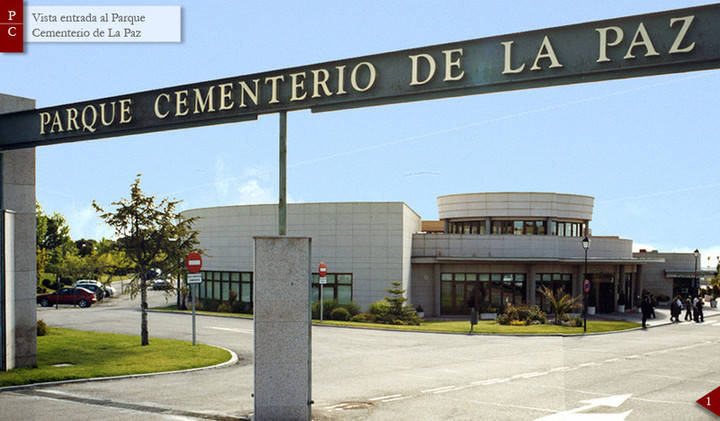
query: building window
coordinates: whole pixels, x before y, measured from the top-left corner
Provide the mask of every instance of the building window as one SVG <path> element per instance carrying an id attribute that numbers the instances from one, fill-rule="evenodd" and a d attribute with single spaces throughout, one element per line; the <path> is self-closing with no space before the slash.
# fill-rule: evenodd
<path id="1" fill-rule="evenodd" d="M 544 286 L 553 291 L 553 294 L 557 294 L 557 290 L 567 294 L 572 294 L 572 274 L 549 273 L 535 274 L 536 303 L 541 309 L 547 313 L 551 310 L 550 303 L 540 291 L 542 286 Z"/>
<path id="2" fill-rule="evenodd" d="M 479 221 L 465 221 L 451 222 L 449 226 L 449 233 L 458 234 L 463 234 L 486 235 L 485 223 L 484 219 Z"/>
<path id="3" fill-rule="evenodd" d="M 325 301 L 330 300 L 336 300 L 341 304 L 346 304 L 352 302 L 352 274 L 348 273 L 328 273 L 326 277 L 326 284 L 323 285 L 323 297 Z M 312 273 L 312 298 L 314 302 L 319 301 L 320 292 L 319 275 L 318 273 Z"/>
<path id="4" fill-rule="evenodd" d="M 441 273 L 441 314 L 469 314 L 472 306 L 481 309 L 485 309 L 491 305 L 499 311 L 506 303 L 519 304 L 526 302 L 526 274 L 518 273 L 491 274 L 487 273 Z"/>
<path id="5" fill-rule="evenodd" d="M 208 271 L 201 271 L 203 282 L 198 286 L 198 299 L 215 299 L 223 301 L 228 301 L 230 295 L 229 291 L 235 291 L 237 300 L 244 302 L 252 302 L 252 298 L 251 294 L 252 288 L 252 272 Z"/>

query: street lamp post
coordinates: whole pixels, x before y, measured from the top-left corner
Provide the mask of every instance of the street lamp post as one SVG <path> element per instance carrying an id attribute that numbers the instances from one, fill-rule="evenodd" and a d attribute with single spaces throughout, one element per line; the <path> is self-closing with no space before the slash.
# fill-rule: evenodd
<path id="1" fill-rule="evenodd" d="M 583 287 L 584 289 L 584 284 L 587 279 L 587 257 L 590 241 L 586 235 L 582 241 L 582 245 L 585 254 L 584 265 Z M 587 330 L 587 318 L 588 296 L 588 292 L 584 292 L 584 301 L 583 320 L 583 324 L 584 332 L 588 331 Z"/>
<path id="2" fill-rule="evenodd" d="M 695 263 L 694 277 L 693 290 L 693 296 L 697 295 L 699 289 L 698 270 L 697 265 L 698 267 L 698 262 L 699 256 L 700 254 L 698 249 L 695 249 L 694 253 Z"/>

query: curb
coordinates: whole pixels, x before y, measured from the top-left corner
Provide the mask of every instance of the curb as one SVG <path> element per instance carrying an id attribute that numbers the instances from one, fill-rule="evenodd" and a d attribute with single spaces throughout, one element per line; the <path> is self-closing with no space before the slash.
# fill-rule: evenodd
<path id="1" fill-rule="evenodd" d="M 148 377 L 163 375 L 185 373 L 215 369 L 228 367 L 237 364 L 239 360 L 238 356 L 234 351 L 220 346 L 210 345 L 227 351 L 231 354 L 231 358 L 227 361 L 212 366 L 200 367 L 182 370 L 124 375 L 118 376 L 77 379 L 64 380 L 29 384 L 10 386 L 0 387 L 0 393 L 21 390 L 31 389 L 52 386 L 67 384 L 104 381 L 124 379 Z"/>

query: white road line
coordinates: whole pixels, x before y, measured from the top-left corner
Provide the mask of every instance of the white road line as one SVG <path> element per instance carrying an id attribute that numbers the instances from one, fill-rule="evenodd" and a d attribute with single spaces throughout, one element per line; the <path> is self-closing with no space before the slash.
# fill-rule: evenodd
<path id="1" fill-rule="evenodd" d="M 612 359 L 608 359 L 603 362 L 615 362 L 621 360 L 618 358 L 610 358 Z"/>
<path id="2" fill-rule="evenodd" d="M 549 371 L 553 372 L 562 371 L 566 371 L 570 369 L 570 367 L 566 366 L 562 366 L 564 367 L 559 367 L 553 368 Z"/>
<path id="3" fill-rule="evenodd" d="M 392 398 L 394 398 L 402 396 L 401 394 L 392 394 L 394 395 L 389 395 L 372 398 L 368 399 L 368 401 L 374 401 Z"/>
<path id="4" fill-rule="evenodd" d="M 477 385 L 488 385 L 502 383 L 510 381 L 510 379 L 508 378 L 493 378 L 495 379 L 490 379 L 482 381 L 473 382 L 470 384 Z"/>
<path id="5" fill-rule="evenodd" d="M 720 326 L 720 323 L 714 323 L 713 326 Z"/>
<path id="6" fill-rule="evenodd" d="M 432 393 L 440 390 L 451 389 L 457 387 L 454 385 L 450 386 L 447 386 L 435 388 L 434 389 L 422 390 L 421 393 Z"/>
<path id="7" fill-rule="evenodd" d="M 243 333 L 252 334 L 255 332 L 251 329 L 242 329 L 230 328 L 218 327 L 214 327 L 210 326 L 212 327 L 206 327 L 210 329 L 235 332 L 239 333 Z"/>
<path id="8" fill-rule="evenodd" d="M 401 396 L 403 397 L 398 397 L 390 399 L 383 400 L 380 402 L 386 403 L 384 402 L 389 402 L 401 400 L 408 399 L 412 397 L 410 396 Z"/>

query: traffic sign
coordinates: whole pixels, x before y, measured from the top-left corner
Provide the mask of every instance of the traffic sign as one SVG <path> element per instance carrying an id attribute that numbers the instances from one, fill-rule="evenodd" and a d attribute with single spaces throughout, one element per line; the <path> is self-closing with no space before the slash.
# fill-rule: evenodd
<path id="1" fill-rule="evenodd" d="M 318 269 L 319 277 L 322 278 L 326 277 L 327 273 L 327 268 L 325 263 L 323 262 L 322 261 L 319 265 Z"/>
<path id="2" fill-rule="evenodd" d="M 201 270 L 202 264 L 202 259 L 199 253 L 195 252 L 190 252 L 187 257 L 185 262 L 186 267 L 190 273 L 197 273 Z"/>
<path id="3" fill-rule="evenodd" d="M 190 284 L 200 284 L 202 281 L 202 275 L 199 273 L 192 273 L 187 275 L 187 283 Z"/>
<path id="4" fill-rule="evenodd" d="M 589 280 L 586 279 L 584 282 L 583 289 L 585 293 L 589 293 L 591 285 Z"/>
<path id="5" fill-rule="evenodd" d="M 327 283 L 327 278 L 326 276 L 322 276 L 320 277 L 319 278 L 319 284 L 323 285 Z"/>

